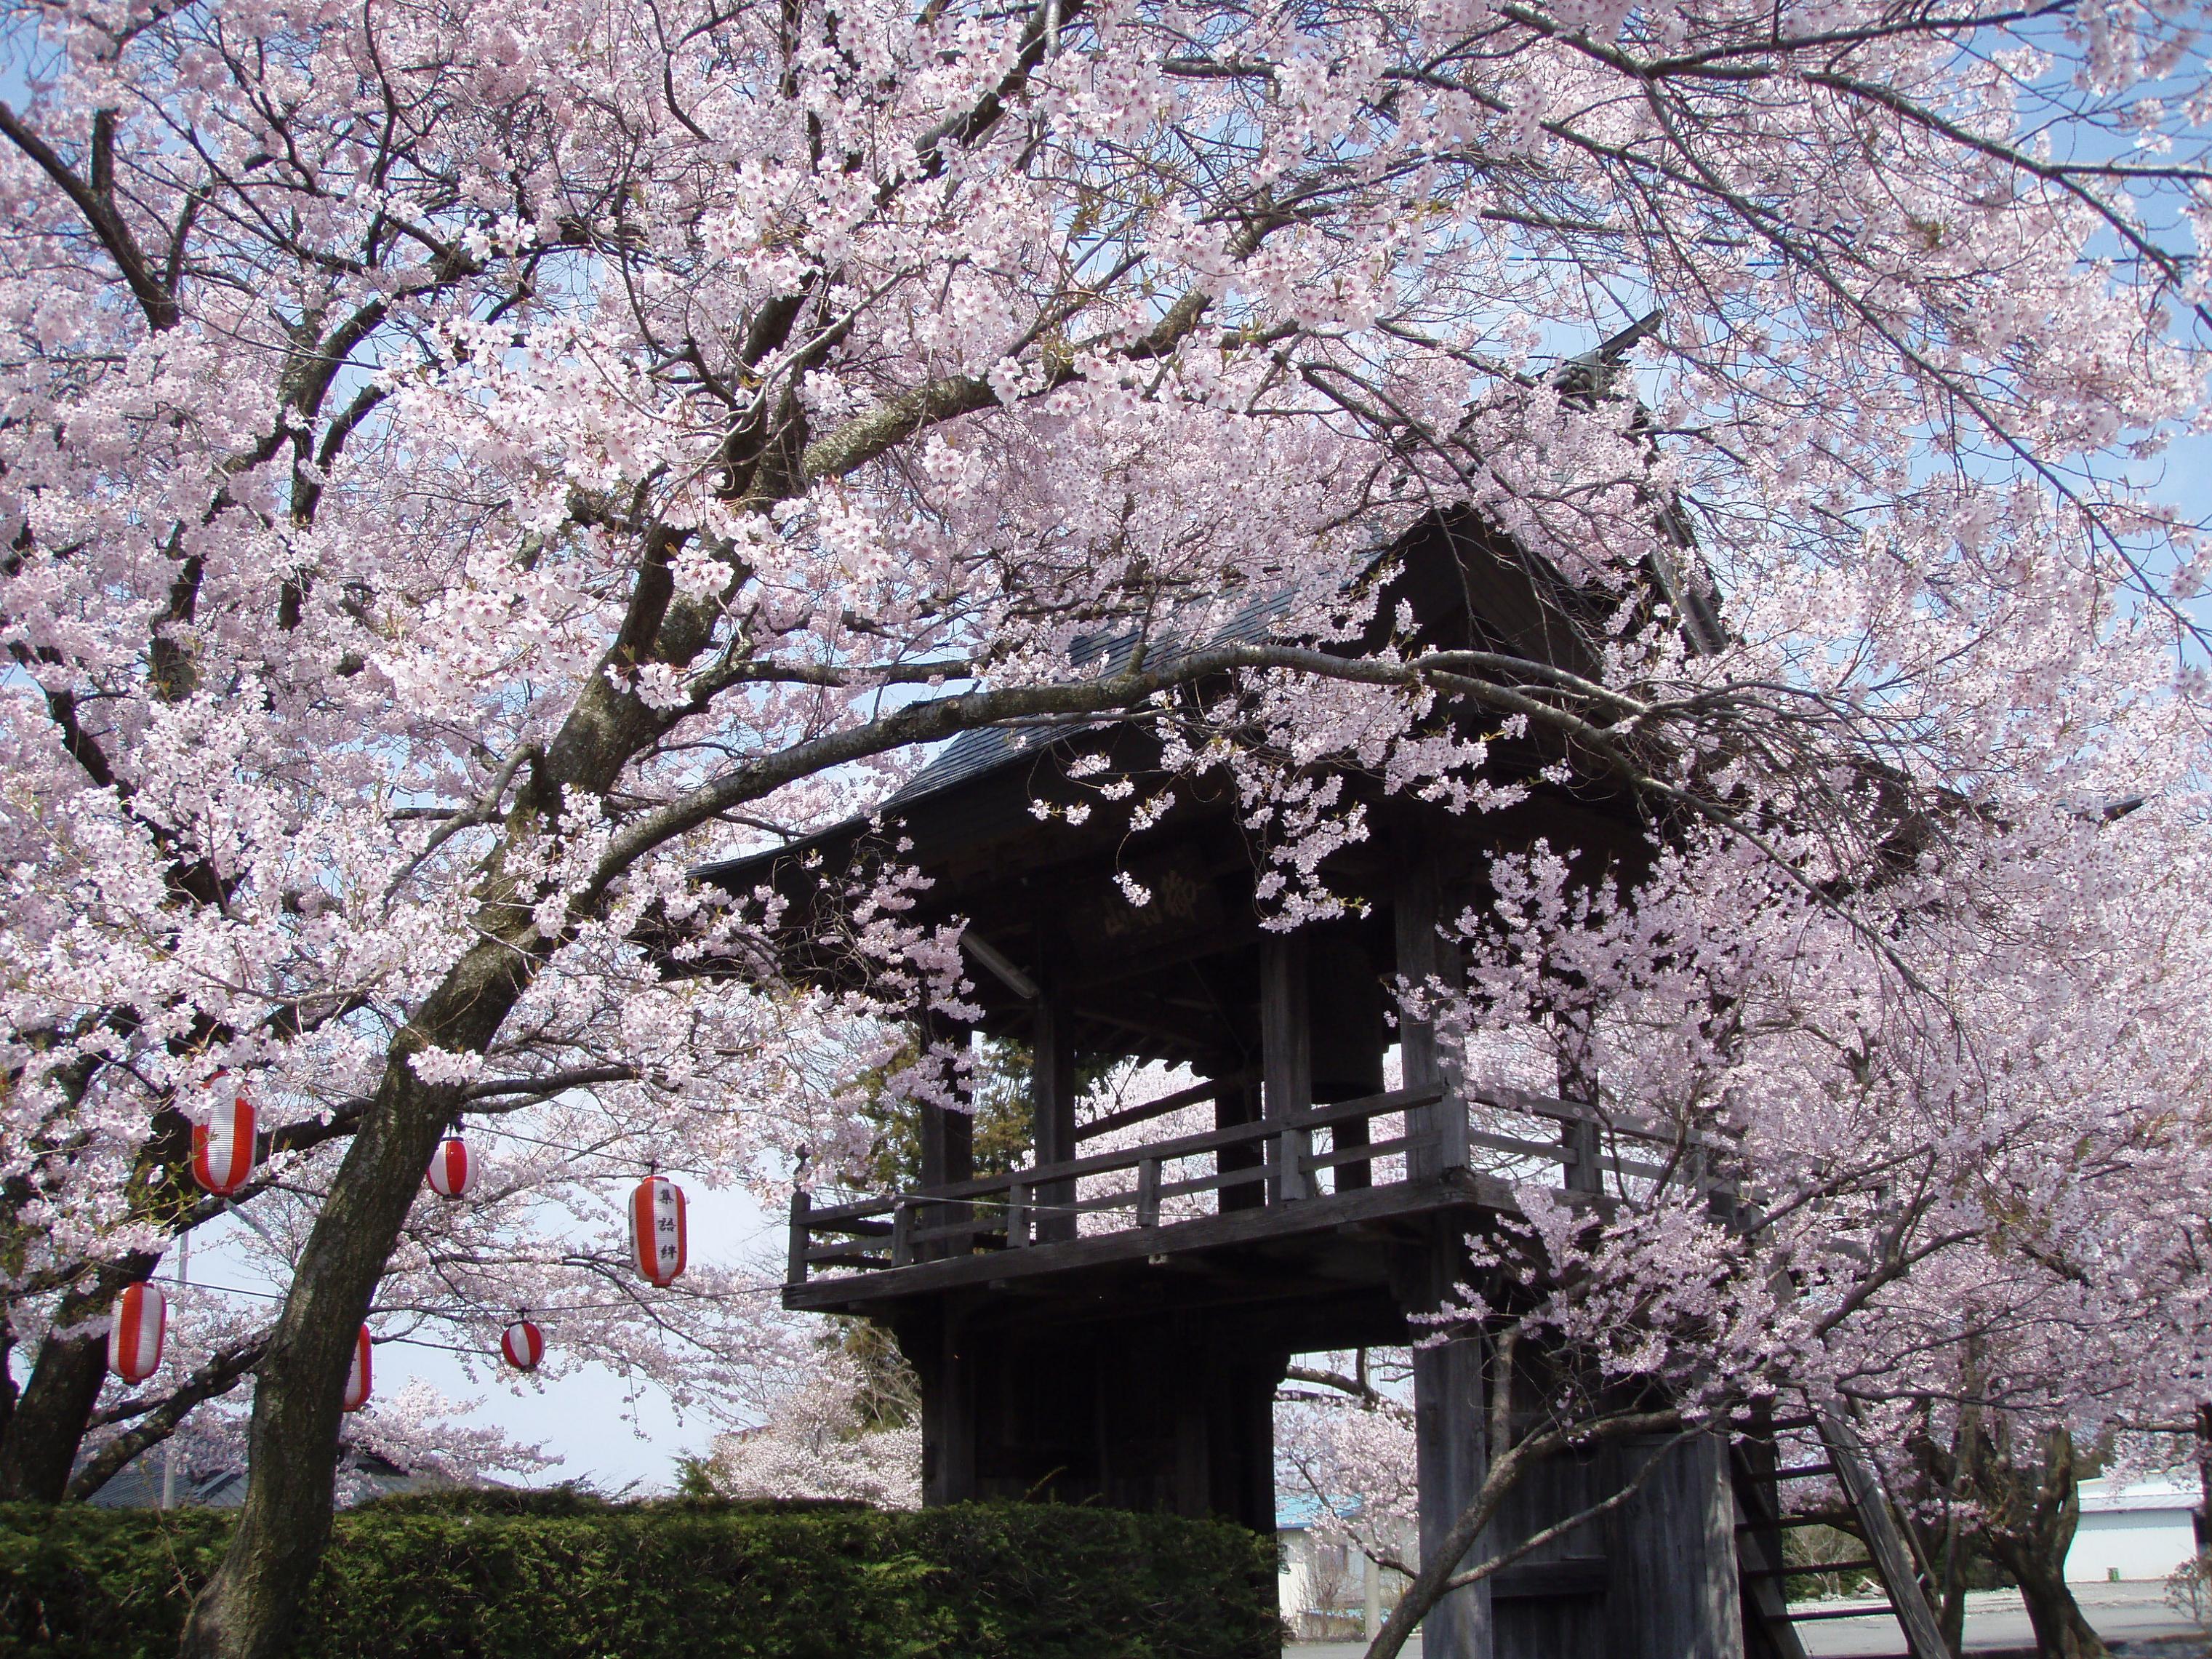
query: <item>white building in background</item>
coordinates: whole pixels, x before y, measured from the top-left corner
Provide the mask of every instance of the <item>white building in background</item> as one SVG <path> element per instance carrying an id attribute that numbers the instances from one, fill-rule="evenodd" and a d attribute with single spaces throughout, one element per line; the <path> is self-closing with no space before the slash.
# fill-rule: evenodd
<path id="1" fill-rule="evenodd" d="M 2195 1514 L 2203 1495 L 2197 1485 L 2155 1477 L 2120 1485 L 2101 1479 L 2080 1483 L 2080 1522 L 2067 1558 L 2065 1575 L 2069 1583 L 2089 1583 L 2112 1580 L 2161 1580 L 2198 1553 Z"/>
<path id="2" fill-rule="evenodd" d="M 1407 1582 L 1396 1570 L 1378 1565 L 1354 1546 L 1316 1536 L 1312 1528 L 1320 1509 L 1309 1499 L 1294 1499 L 1279 1509 L 1277 1533 L 1279 1546 L 1279 1607 L 1291 1641 L 1372 1639 Z M 1409 1526 L 1395 1545 L 1411 1557 L 1417 1550 Z"/>

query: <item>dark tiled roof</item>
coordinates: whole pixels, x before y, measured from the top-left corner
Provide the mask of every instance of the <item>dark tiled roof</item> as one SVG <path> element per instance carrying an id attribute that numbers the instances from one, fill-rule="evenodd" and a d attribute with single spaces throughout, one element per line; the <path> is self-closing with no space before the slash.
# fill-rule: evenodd
<path id="1" fill-rule="evenodd" d="M 1076 723 L 1051 720 L 971 730 L 956 738 L 916 775 L 885 800 L 883 810 L 894 810 L 913 800 L 1042 749 L 1071 729 L 1093 729 L 1112 724 L 1115 716 Z M 1268 637 L 1275 622 L 1290 611 L 1294 592 L 1286 588 L 1249 600 L 1203 639 L 1200 647 L 1177 641 L 1155 642 L 1150 660 L 1157 664 L 1170 663 L 1193 649 L 1224 644 L 1254 642 Z M 1128 664 L 1140 635 L 1132 630 L 1113 635 L 1079 637 L 1070 652 L 1072 664 L 1101 676 L 1118 672 Z"/>

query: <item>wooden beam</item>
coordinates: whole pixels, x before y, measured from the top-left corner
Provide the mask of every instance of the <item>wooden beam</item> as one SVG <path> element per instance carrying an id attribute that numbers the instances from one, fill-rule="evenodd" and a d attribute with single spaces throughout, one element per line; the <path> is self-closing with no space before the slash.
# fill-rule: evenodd
<path id="1" fill-rule="evenodd" d="M 1216 1082 L 1215 1119 L 1217 1132 L 1244 1127 L 1260 1119 L 1262 1111 L 1261 1079 L 1248 1071 Z M 1249 1145 L 1224 1145 L 1216 1152 L 1216 1174 L 1229 1178 L 1263 1166 L 1265 1160 L 1263 1148 Z M 1267 1197 L 1264 1182 L 1243 1182 L 1219 1188 L 1217 1206 L 1220 1212 L 1264 1207 Z"/>
<path id="2" fill-rule="evenodd" d="M 1395 1183 L 1340 1195 L 1322 1195 L 1302 1207 L 1247 1210 L 1164 1224 L 1149 1234 L 1131 1228 L 1042 1248 L 921 1261 L 898 1270 L 837 1279 L 814 1279 L 786 1292 L 786 1305 L 796 1310 L 854 1311 L 872 1303 L 944 1291 L 954 1286 L 1058 1273 L 1090 1267 L 1223 1248 L 1238 1248 L 1311 1234 L 1326 1234 L 1342 1225 L 1453 1212 L 1446 1226 L 1462 1232 L 1481 1224 L 1481 1211 L 1516 1215 L 1519 1207 L 1512 1183 L 1461 1170 L 1438 1181 Z"/>
<path id="3" fill-rule="evenodd" d="M 1216 1053 L 1224 1046 L 1223 1029 L 1206 1019 L 1140 996 L 1118 992 L 1110 1000 L 1091 992 L 1073 1011 L 1079 1018 L 1147 1039 L 1187 1055 Z"/>
<path id="4" fill-rule="evenodd" d="M 1440 877 L 1432 848 L 1410 841 L 1400 849 L 1393 908 L 1397 975 L 1416 990 L 1433 980 L 1454 988 L 1462 982 L 1464 971 L 1458 949 L 1440 933 L 1442 901 Z M 1432 1176 L 1443 1170 L 1467 1168 L 1466 1105 L 1455 1058 L 1445 1053 L 1433 1021 L 1400 1018 L 1401 1082 L 1407 1088 L 1443 1087 L 1447 1093 L 1421 1127 L 1434 1131 L 1433 1149 L 1409 1158 L 1408 1176 Z"/>
<path id="5" fill-rule="evenodd" d="M 1561 1054 L 1559 1065 L 1559 1091 L 1565 1100 L 1580 1105 L 1583 1110 L 1576 1116 L 1560 1121 L 1559 1138 L 1565 1155 L 1564 1185 L 1568 1191 L 1597 1194 L 1604 1190 L 1601 1139 L 1596 1117 L 1600 1097 L 1594 1060 L 1586 1047 Z"/>
<path id="6" fill-rule="evenodd" d="M 1035 1005 L 1031 1088 L 1035 1155 L 1039 1165 L 1062 1162 L 1077 1156 L 1079 1132 L 1076 1122 L 1075 1053 L 1072 1016 L 1064 996 L 1048 976 Z M 1036 1237 L 1041 1243 L 1075 1237 L 1077 1217 L 1066 1208 L 1076 1198 L 1076 1181 L 1071 1177 L 1037 1184 L 1031 1196 L 1036 1216 Z"/>
<path id="7" fill-rule="evenodd" d="M 1024 1002 L 1036 1002 L 1041 994 L 1037 983 L 991 945 L 971 926 L 962 932 L 961 948 Z"/>
<path id="8" fill-rule="evenodd" d="M 1424 1562 L 1433 1558 L 1445 1537 L 1479 1492 L 1488 1470 L 1483 1342 L 1471 1334 L 1430 1346 L 1417 1346 L 1413 1352 L 1419 1539 Z M 1421 1626 L 1424 1659 L 1493 1659 L 1492 1584 L 1486 1580 L 1444 1595 L 1425 1617 Z M 1414 1312 L 1432 1313 L 1441 1309 L 1457 1277 L 1459 1251 L 1456 1229 L 1435 1228 L 1420 1267 Z M 1486 1537 L 1476 1540 L 1467 1559 L 1482 1559 L 1493 1547 Z"/>
<path id="9" fill-rule="evenodd" d="M 1261 1014 L 1264 1110 L 1269 1122 L 1279 1122 L 1305 1110 L 1312 1104 L 1307 1030 L 1306 940 L 1301 933 L 1267 934 L 1261 943 Z M 1305 1198 L 1310 1190 L 1302 1161 L 1311 1153 L 1310 1132 L 1285 1128 L 1271 1149 L 1268 1192 L 1271 1204 Z"/>
<path id="10" fill-rule="evenodd" d="M 1240 1089 L 1254 1074 L 1242 1072 L 1207 1079 L 1196 1085 L 1153 1100 L 1113 1112 L 1076 1126 L 1073 1135 L 1079 1140 L 1106 1133 L 1220 1097 L 1229 1089 Z M 1038 1161 L 1045 1161 L 1041 1143 Z"/>

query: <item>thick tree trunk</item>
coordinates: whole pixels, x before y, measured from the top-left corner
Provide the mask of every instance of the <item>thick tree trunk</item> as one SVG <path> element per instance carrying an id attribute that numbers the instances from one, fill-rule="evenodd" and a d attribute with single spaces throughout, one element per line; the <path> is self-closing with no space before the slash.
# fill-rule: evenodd
<path id="1" fill-rule="evenodd" d="M 675 603 L 666 564 L 681 534 L 654 530 L 621 637 L 520 788 L 501 846 L 489 860 L 473 922 L 477 938 L 391 1044 L 382 1081 L 331 1183 L 294 1273 L 293 1282 L 259 1365 L 250 1434 L 248 1490 L 228 1553 L 192 1608 L 179 1649 L 184 1659 L 270 1659 L 284 1651 L 330 1532 L 343 1389 L 357 1332 L 441 1135 L 463 1100 L 459 1087 L 425 1085 L 411 1070 L 414 1055 L 428 1049 L 482 1054 L 551 951 L 533 924 L 534 892 L 508 881 L 506 854 L 556 820 L 567 790 L 604 795 L 627 762 L 671 722 L 614 683 L 619 672 L 646 658 L 683 665 L 711 638 L 714 611 L 702 602 Z"/>
<path id="2" fill-rule="evenodd" d="M 125 1286 L 145 1278 L 155 1264 L 155 1257 L 134 1255 L 99 1273 L 90 1289 L 63 1297 L 52 1327 L 40 1344 L 31 1375 L 0 1431 L 0 1501 L 60 1502 L 65 1495 L 73 1468 L 106 1375 L 106 1330 L 97 1326 L 88 1334 L 83 1327 L 105 1316 Z"/>
<path id="3" fill-rule="evenodd" d="M 1957 1654 L 1964 1653 L 1966 1593 L 1963 1573 L 1957 1570 L 1956 1565 L 1947 1560 L 1937 1613 L 1938 1631 L 1948 1652 Z"/>
<path id="4" fill-rule="evenodd" d="M 493 937 L 465 955 L 392 1046 L 382 1084 L 347 1152 L 297 1264 L 289 1293 L 259 1366 L 249 1442 L 249 1486 L 228 1552 L 192 1609 L 180 1648 L 188 1659 L 270 1659 L 287 1650 L 302 1597 L 315 1571 L 331 1527 L 343 1386 L 357 1332 L 439 1139 L 460 1101 L 457 1088 L 424 1085 L 410 1069 L 412 1055 L 429 1047 L 480 1052 L 528 981 L 536 959 L 514 945 Z"/>
<path id="5" fill-rule="evenodd" d="M 2041 1436 L 2039 1468 L 2014 1462 L 1986 1434 L 1978 1438 L 1974 1479 L 1984 1507 L 1984 1538 L 1990 1556 L 2013 1577 L 2021 1589 L 2043 1659 L 2110 1659 L 2110 1651 L 2082 1613 L 2064 1579 L 2063 1568 L 2080 1518 L 2075 1450 L 2069 1431 L 2053 1428 Z"/>
<path id="6" fill-rule="evenodd" d="M 0 1440 L 0 1500 L 54 1503 L 63 1499 L 79 1445 L 106 1374 L 105 1334 L 49 1336 L 40 1343 L 33 1369 Z M 73 1297 L 64 1303 L 60 1316 L 74 1322 L 98 1313 L 77 1311 Z"/>
<path id="7" fill-rule="evenodd" d="M 2194 1517 L 2195 1547 L 2200 1555 L 2212 1549 L 2212 1402 L 2199 1403 L 2195 1414 L 2197 1431 L 2197 1461 L 2199 1480 L 2199 1501 Z"/>
<path id="8" fill-rule="evenodd" d="M 2042 1659 L 2110 1659 L 2110 1650 L 2087 1620 L 2063 1579 L 2063 1571 L 2056 1570 L 2036 1550 L 2006 1553 L 1999 1559 L 2019 1583 Z"/>

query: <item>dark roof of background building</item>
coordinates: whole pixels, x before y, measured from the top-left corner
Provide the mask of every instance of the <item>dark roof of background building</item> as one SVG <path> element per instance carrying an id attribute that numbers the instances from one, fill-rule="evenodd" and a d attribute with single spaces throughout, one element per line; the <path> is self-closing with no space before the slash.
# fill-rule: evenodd
<path id="1" fill-rule="evenodd" d="M 167 1448 L 155 1447 L 134 1458 L 85 1501 L 94 1506 L 109 1509 L 163 1508 Z M 244 1501 L 247 1473 L 243 1462 L 224 1462 L 200 1468 L 178 1468 L 174 1486 L 174 1503 L 178 1507 L 239 1508 Z M 447 1487 L 459 1484 L 446 1476 L 416 1474 L 374 1452 L 349 1449 L 343 1467 L 372 1482 L 377 1497 Z M 489 1486 L 496 1483 L 477 1480 L 467 1484 Z"/>
<path id="2" fill-rule="evenodd" d="M 1034 752 L 1073 729 L 1106 726 L 1123 717 L 1115 716 L 1076 721 L 1047 720 L 969 730 L 954 739 L 908 781 L 884 801 L 882 811 L 893 811 L 923 796 Z M 1268 637 L 1273 623 L 1290 610 L 1294 591 L 1285 587 L 1251 599 L 1198 641 L 1153 641 L 1149 660 L 1158 664 L 1171 663 L 1194 650 L 1227 644 L 1255 642 Z M 1079 638 L 1069 652 L 1072 665 L 1100 676 L 1120 672 L 1128 665 L 1142 635 L 1133 629 L 1107 636 Z"/>

